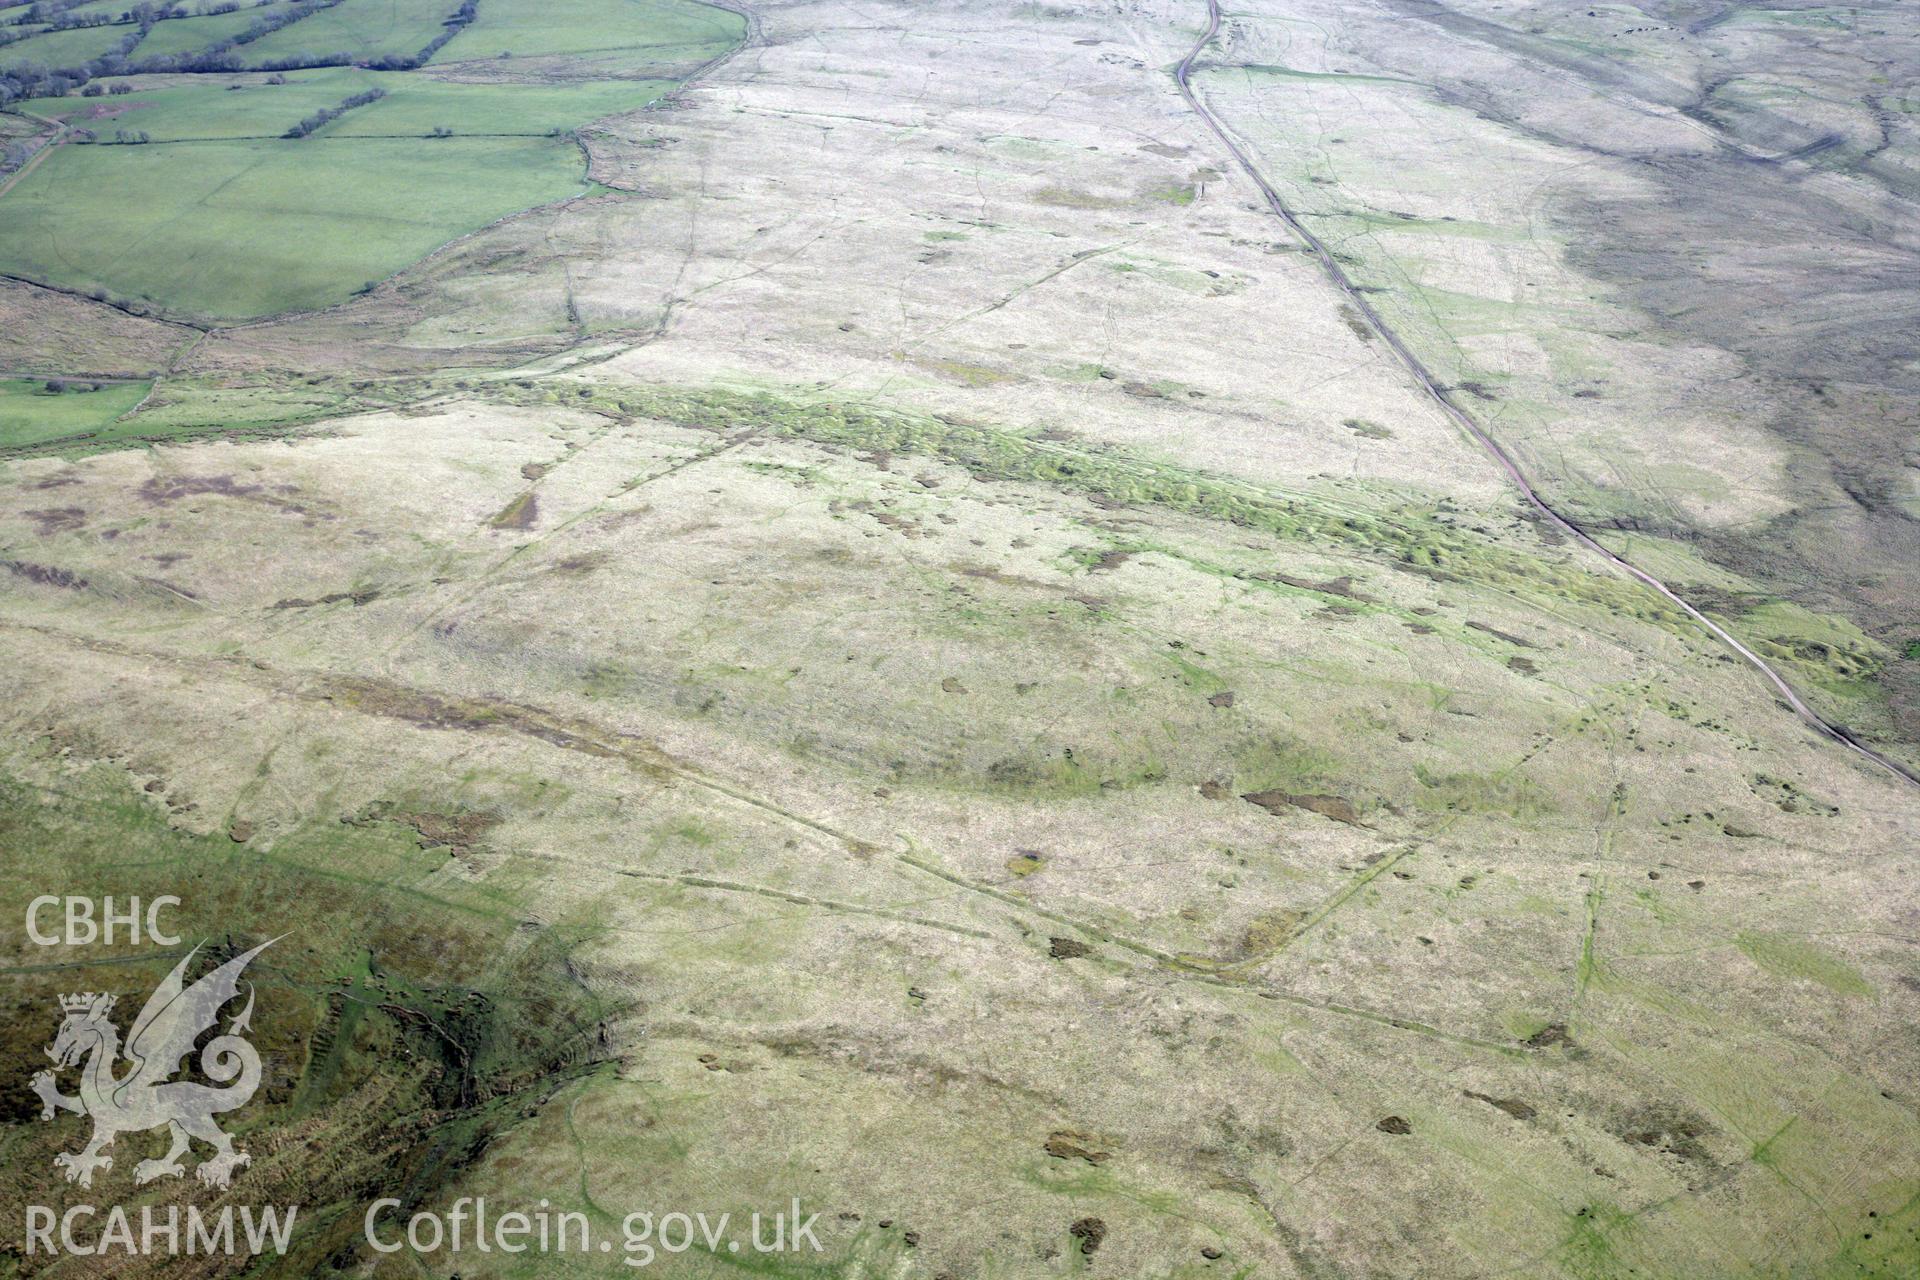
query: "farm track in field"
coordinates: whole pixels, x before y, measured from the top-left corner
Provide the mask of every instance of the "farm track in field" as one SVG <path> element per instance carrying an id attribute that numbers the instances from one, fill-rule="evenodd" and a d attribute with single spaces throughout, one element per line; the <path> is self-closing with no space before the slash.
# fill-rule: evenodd
<path id="1" fill-rule="evenodd" d="M 65 124 L 28 112 L 21 111 L 16 113 L 54 127 L 56 131 L 20 168 L 0 181 L 0 197 L 3 197 L 36 168 L 65 141 L 69 130 Z"/>

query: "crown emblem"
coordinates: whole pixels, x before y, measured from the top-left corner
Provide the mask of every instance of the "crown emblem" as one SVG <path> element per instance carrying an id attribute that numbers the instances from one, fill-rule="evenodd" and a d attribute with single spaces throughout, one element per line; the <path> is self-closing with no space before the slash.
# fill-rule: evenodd
<path id="1" fill-rule="evenodd" d="M 53 1065 L 31 1076 L 30 1086 L 41 1102 L 41 1119 L 51 1120 L 62 1110 L 92 1119 L 93 1136 L 81 1150 L 59 1153 L 53 1162 L 75 1186 L 92 1187 L 95 1176 L 112 1169 L 113 1157 L 106 1153 L 117 1135 L 169 1127 L 174 1144 L 163 1157 L 141 1161 L 134 1170 L 135 1186 L 187 1172 L 181 1161 L 196 1140 L 215 1150 L 193 1170 L 200 1184 L 224 1191 L 251 1159 L 215 1121 L 215 1117 L 247 1104 L 263 1082 L 263 1067 L 258 1052 L 245 1037 L 254 1005 L 252 985 L 241 981 L 247 966 L 270 942 L 239 953 L 189 984 L 185 979 L 201 948 L 188 952 L 152 992 L 130 1026 L 124 1046 L 109 1017 L 118 997 L 94 991 L 56 995 L 65 1018 L 44 1053 Z M 223 1012 L 245 986 L 246 1006 L 220 1030 Z M 79 1093 L 67 1095 L 58 1087 L 61 1072 L 79 1070 Z M 194 1054 L 198 1065 L 189 1081 L 174 1081 Z"/>

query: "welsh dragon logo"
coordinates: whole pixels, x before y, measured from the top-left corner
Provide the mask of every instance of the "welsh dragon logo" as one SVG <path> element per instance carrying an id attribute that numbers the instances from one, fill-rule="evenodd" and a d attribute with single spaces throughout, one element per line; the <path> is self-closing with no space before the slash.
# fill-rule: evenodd
<path id="1" fill-rule="evenodd" d="M 103 1153 L 119 1134 L 167 1127 L 172 1144 L 163 1157 L 139 1161 L 134 1173 L 136 1185 L 185 1174 L 181 1161 L 195 1139 L 215 1149 L 194 1168 L 199 1182 L 222 1190 L 250 1159 L 215 1122 L 214 1117 L 246 1105 L 261 1083 L 261 1060 L 245 1037 L 254 1005 L 251 983 L 243 1010 L 200 1050 L 199 1072 L 224 1088 L 174 1078 L 202 1035 L 214 1027 L 223 1008 L 238 996 L 241 974 L 270 941 L 238 955 L 187 986 L 184 977 L 199 948 L 189 953 L 154 991 L 132 1024 L 124 1049 L 110 1016 L 116 997 L 92 993 L 60 996 L 64 1019 L 54 1040 L 45 1050 L 58 1069 L 37 1072 L 30 1084 L 43 1103 L 42 1120 L 52 1120 L 61 1109 L 94 1119 L 93 1137 L 79 1153 L 59 1153 L 54 1161 L 69 1181 L 90 1188 L 95 1171 L 110 1171 L 114 1160 Z M 59 1092 L 56 1070 L 81 1067 L 77 1096 Z"/>

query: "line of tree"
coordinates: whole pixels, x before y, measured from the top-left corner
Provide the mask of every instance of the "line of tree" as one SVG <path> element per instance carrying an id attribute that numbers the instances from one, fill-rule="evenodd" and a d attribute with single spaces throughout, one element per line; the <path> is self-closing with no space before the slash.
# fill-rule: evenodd
<path id="1" fill-rule="evenodd" d="M 121 39 L 115 47 L 88 62 L 72 66 L 53 68 L 36 61 L 27 61 L 9 66 L 0 72 L 0 107 L 21 99 L 37 97 L 61 97 L 83 87 L 96 78 L 125 74 L 129 71 L 128 57 L 150 29 L 150 24 L 140 27 Z"/>
<path id="2" fill-rule="evenodd" d="M 466 31 L 469 23 L 481 13 L 475 0 L 461 0 L 461 7 L 453 11 L 453 15 L 440 24 L 440 34 L 420 46 L 420 52 L 413 57 L 413 67 L 406 67 L 404 71 L 412 71 L 414 67 L 421 67 L 444 47 L 448 40 Z"/>
<path id="3" fill-rule="evenodd" d="M 57 21 L 66 11 L 86 2 L 84 0 L 37 0 L 11 21 L 19 24 L 34 25 L 42 25 Z"/>
<path id="4" fill-rule="evenodd" d="M 371 104 L 387 95 L 384 89 L 376 87 L 345 98 L 336 106 L 319 110 L 306 117 L 285 132 L 282 136 L 289 139 L 299 139 L 304 138 L 355 108 Z"/>
<path id="5" fill-rule="evenodd" d="M 113 25 L 125 25 L 118 16 L 108 13 L 89 13 L 87 14 L 64 14 L 44 29 L 48 31 L 61 31 Z"/>
<path id="6" fill-rule="evenodd" d="M 411 55 L 379 55 L 356 59 L 349 51 L 338 51 L 316 54 L 303 54 L 265 62 L 251 62 L 246 69 L 285 71 L 323 67 L 352 66 L 378 71 L 411 71 L 423 66 L 444 46 L 475 20 L 477 13 L 477 0 L 465 0 L 442 24 L 442 30 L 428 43 Z M 210 49 L 165 67 L 142 65 L 141 69 L 169 70 L 178 72 L 225 71 L 242 69 L 237 59 L 221 60 L 219 55 L 230 51 L 222 48 L 216 53 Z M 314 11 L 341 2 L 337 0 L 309 0 Z M 260 37 L 250 34 L 234 43 L 243 44 Z M 213 55 L 208 66 L 198 64 L 209 59 Z"/>
<path id="7" fill-rule="evenodd" d="M 163 12 L 176 16 L 159 7 L 143 5 L 128 12 L 139 16 L 141 24 L 112 50 L 80 66 L 56 68 L 30 62 L 0 70 L 0 106 L 29 97 L 64 97 L 99 77 L 138 74 L 227 73 L 242 71 L 284 72 L 304 69 L 356 65 L 370 70 L 401 71 L 418 69 L 477 18 L 477 0 L 463 0 L 433 39 L 412 55 L 388 55 L 358 60 L 345 51 L 322 54 L 307 54 L 247 63 L 234 51 L 343 2 L 339 0 L 300 0 L 255 20 L 243 31 L 194 51 L 137 59 L 131 56 Z M 241 5 L 224 0 L 214 6 L 221 12 L 235 12 Z M 255 0 L 253 7 L 260 7 L 272 0 Z"/>
<path id="8" fill-rule="evenodd" d="M 271 60 L 263 63 L 246 64 L 234 51 L 343 2 L 339 0 L 300 0 L 296 3 L 257 18 L 243 31 L 216 41 L 196 50 L 135 60 L 130 69 L 134 73 L 214 73 L 256 70 L 284 71 L 307 67 L 345 65 L 350 61 L 345 54 L 321 59 L 301 57 Z"/>
<path id="9" fill-rule="evenodd" d="M 113 14 L 74 14 L 67 12 L 86 0 L 54 0 L 54 2 L 36 3 L 6 20 L 7 24 L 19 27 L 44 27 L 57 30 L 80 26 L 97 25 L 115 20 Z"/>
<path id="10" fill-rule="evenodd" d="M 35 6 L 7 19 L 0 19 L 0 27 L 43 27 L 48 31 L 72 31 L 77 27 L 137 27 L 146 23 L 163 23 L 184 17 L 218 17 L 223 13 L 237 13 L 241 10 L 256 10 L 279 2 L 273 0 L 214 0 L 212 4 L 201 4 L 189 10 L 182 4 L 139 4 L 121 12 L 71 13 L 72 4 L 64 4 L 53 10 L 43 10 L 36 18 Z M 40 35 L 39 31 L 15 32 L 5 37 L 11 40 L 22 40 L 30 35 Z M 75 4 L 84 4 L 85 0 L 75 0 Z"/>
<path id="11" fill-rule="evenodd" d="M 425 64 L 444 46 L 475 20 L 477 13 L 476 0 L 463 0 L 462 4 L 442 24 L 442 30 L 429 42 L 413 54 L 386 54 L 357 59 L 343 51 L 301 61 L 298 66 L 327 66 L 350 65 L 374 71 L 412 71 Z M 292 64 L 282 69 L 297 69 Z"/>

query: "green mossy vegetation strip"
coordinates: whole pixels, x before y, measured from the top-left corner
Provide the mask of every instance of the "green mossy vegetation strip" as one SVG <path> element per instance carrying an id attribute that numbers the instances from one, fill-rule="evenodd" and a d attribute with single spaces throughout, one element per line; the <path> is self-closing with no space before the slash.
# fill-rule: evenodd
<path id="1" fill-rule="evenodd" d="M 0 382 L 0 460 L 48 456 L 73 457 L 208 437 L 231 441 L 280 436 L 319 420 L 391 406 L 394 402 L 379 383 L 348 384 L 330 380 L 304 381 L 265 377 L 238 385 L 222 379 L 168 379 L 150 392 L 147 382 L 113 384 L 100 393 L 66 392 L 62 398 L 45 394 L 42 382 Z M 145 396 L 138 413 L 127 413 Z"/>
<path id="2" fill-rule="evenodd" d="M 0 451 L 86 434 L 91 435 L 110 434 L 117 424 L 115 420 L 137 407 L 151 385 L 144 381 L 96 384 L 81 380 L 66 381 L 64 390 L 48 390 L 53 383 L 41 380 L 0 380 Z"/>
<path id="3" fill-rule="evenodd" d="M 524 405 L 549 403 L 718 431 L 758 431 L 853 451 L 881 451 L 938 458 L 984 479 L 1037 484 L 1121 505 L 1147 506 L 1258 530 L 1274 536 L 1383 558 L 1406 572 L 1476 585 L 1524 599 L 1582 604 L 1693 639 L 1705 636 L 1695 620 L 1626 576 L 1589 570 L 1564 553 L 1534 555 L 1494 541 L 1460 523 L 1460 514 L 1443 501 L 1365 507 L 1327 495 L 1289 495 L 1129 455 L 1121 450 L 1062 443 L 976 423 L 913 415 L 840 402 L 791 400 L 768 393 L 715 388 L 627 387 L 522 381 L 492 384 L 485 394 Z M 1796 643 L 1786 636 L 1767 641 L 1781 662 L 1815 684 L 1872 702 L 1871 677 L 1886 656 L 1864 636 L 1850 640 L 1824 625 L 1814 643 Z"/>
<path id="4" fill-rule="evenodd" d="M 1279 537 L 1378 555 L 1428 576 L 1480 582 L 1532 596 L 1547 590 L 1675 629 L 1691 623 L 1682 614 L 1621 579 L 1598 575 L 1490 544 L 1481 535 L 1451 527 L 1442 504 L 1369 510 L 1316 496 L 1284 495 L 1109 450 L 1057 443 L 991 427 L 829 402 L 798 402 L 760 393 L 702 389 L 548 387 L 509 383 L 493 393 L 524 403 L 557 403 L 721 431 L 759 430 L 829 446 L 935 457 L 986 479 L 1039 484 L 1120 504 L 1149 506 L 1262 531 Z"/>

